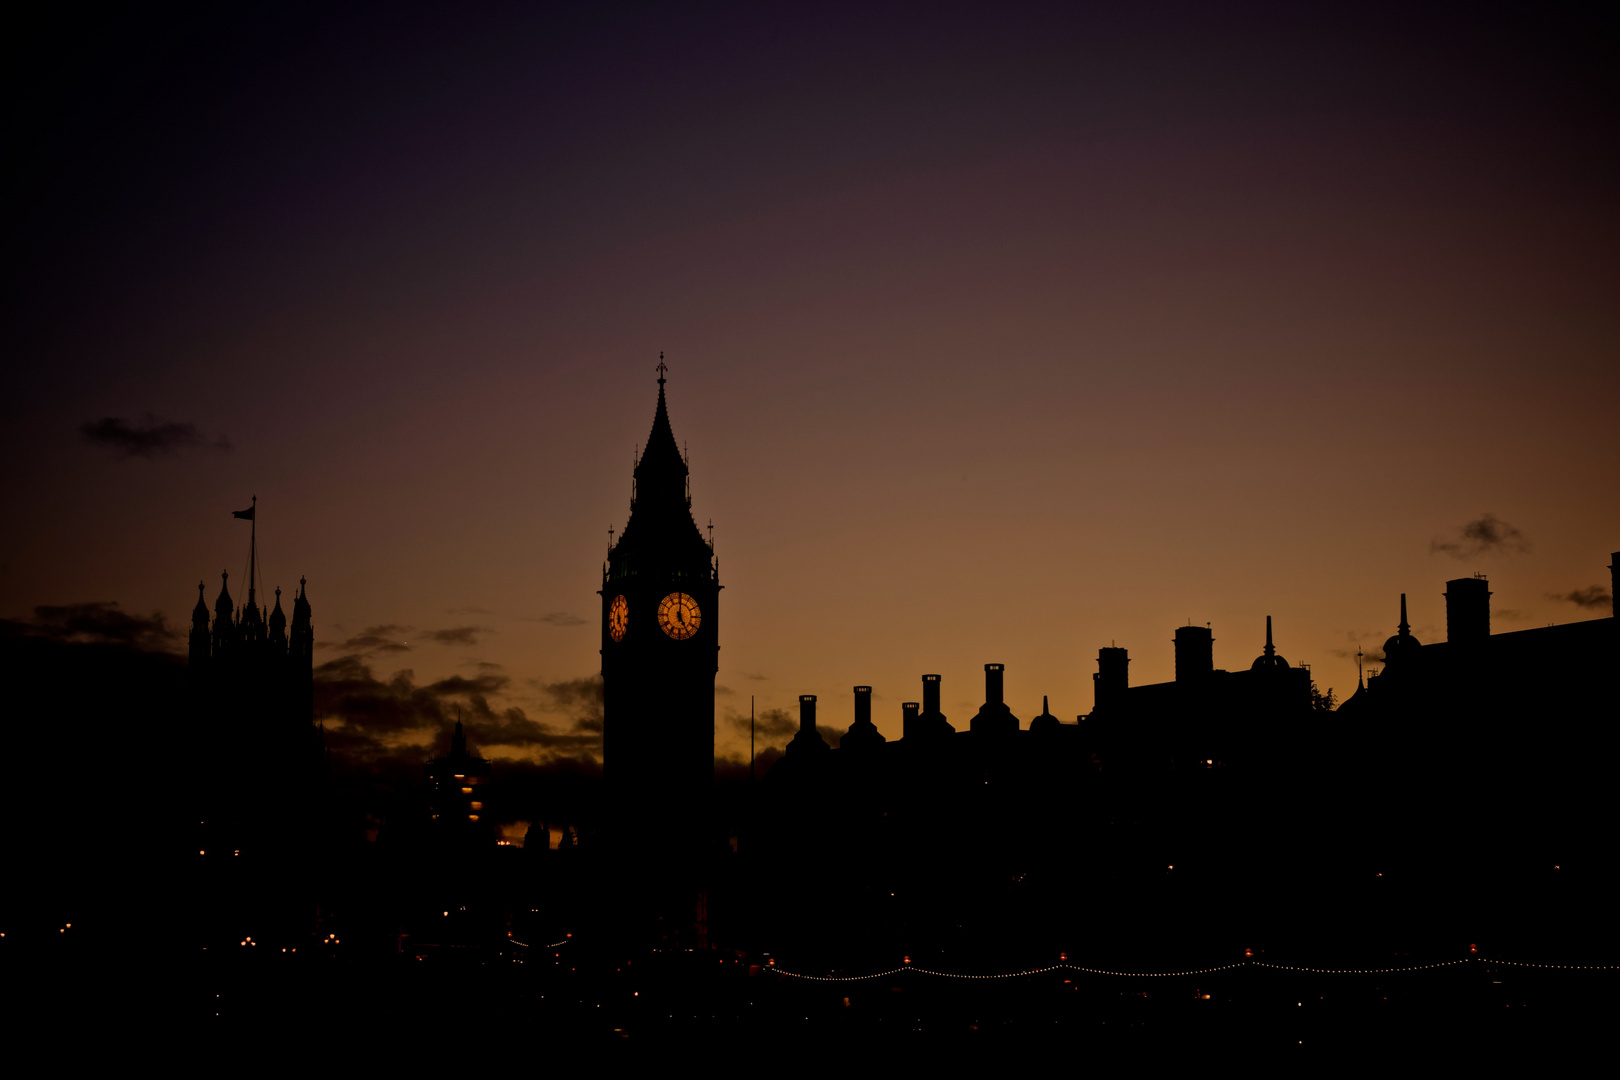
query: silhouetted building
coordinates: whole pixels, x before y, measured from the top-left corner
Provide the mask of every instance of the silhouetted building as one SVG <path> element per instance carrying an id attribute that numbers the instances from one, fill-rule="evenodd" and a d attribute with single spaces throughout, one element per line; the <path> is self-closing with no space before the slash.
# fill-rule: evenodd
<path id="1" fill-rule="evenodd" d="M 665 367 L 660 359 L 656 411 L 648 441 L 635 465 L 630 516 L 603 566 L 601 651 L 604 688 L 604 778 L 607 800 L 607 838 L 620 865 L 659 874 L 655 867 L 676 866 L 675 875 L 692 873 L 696 858 L 710 846 L 714 753 L 714 696 L 718 657 L 718 564 L 711 544 L 702 534 L 692 516 L 688 464 L 673 435 L 665 397 Z"/>
<path id="2" fill-rule="evenodd" d="M 211 618 L 201 582 L 189 638 L 188 688 L 189 710 L 198 747 L 216 764 L 205 771 L 204 814 L 206 847 L 244 851 L 307 845 L 325 762 L 323 738 L 313 722 L 313 628 L 306 582 L 301 578 L 288 623 L 279 586 L 267 617 L 257 602 L 256 508 L 236 515 L 253 521 L 246 602 L 238 605 L 228 590 L 228 573 L 224 573 Z"/>
<path id="3" fill-rule="evenodd" d="M 1174 681 L 1130 687 L 1127 650 L 1115 647 L 1102 648 L 1097 658 L 1098 672 L 1093 676 L 1094 708 L 1084 720 L 1089 739 L 1105 767 L 1142 775 L 1194 768 L 1263 767 L 1293 756 L 1302 737 L 1311 735 L 1312 683 L 1309 666 L 1294 666 L 1275 651 L 1271 616 L 1267 617 L 1263 653 L 1244 671 L 1229 671 L 1213 667 L 1213 632 L 1206 626 L 1184 625 L 1174 631 Z"/>
<path id="4" fill-rule="evenodd" d="M 493 842 L 493 829 L 487 803 L 491 793 L 491 769 L 489 761 L 469 749 L 462 722 L 457 719 L 451 736 L 449 753 L 430 760 L 425 767 L 432 834 L 442 842 L 471 845 L 486 845 Z"/>
<path id="5" fill-rule="evenodd" d="M 1620 752 L 1620 710 L 1616 689 L 1620 666 L 1620 637 L 1615 616 L 1494 634 L 1490 633 L 1489 584 L 1482 574 L 1445 583 L 1447 641 L 1423 644 L 1409 630 L 1406 595 L 1401 595 L 1399 628 L 1384 644 L 1381 671 L 1367 679 L 1335 714 L 1335 721 L 1362 733 L 1368 744 L 1390 748 L 1360 769 L 1390 795 L 1377 810 L 1377 828 L 1386 835 L 1400 835 L 1418 821 L 1449 832 L 1441 856 L 1559 862 L 1608 839 L 1613 763 Z"/>

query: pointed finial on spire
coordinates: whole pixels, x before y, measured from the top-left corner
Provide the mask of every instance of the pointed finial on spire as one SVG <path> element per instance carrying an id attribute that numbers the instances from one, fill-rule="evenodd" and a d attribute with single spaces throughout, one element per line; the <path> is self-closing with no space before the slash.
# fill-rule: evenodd
<path id="1" fill-rule="evenodd" d="M 1400 608 L 1400 621 L 1398 627 L 1399 631 L 1402 636 L 1406 636 L 1409 631 L 1409 625 L 1407 615 L 1407 597 L 1404 591 L 1401 595 Z"/>
<path id="2" fill-rule="evenodd" d="M 1363 669 L 1363 651 L 1358 644 L 1357 656 L 1358 676 L 1358 689 L 1364 688 Z"/>
<path id="3" fill-rule="evenodd" d="M 1049 714 L 1049 701 L 1047 695 L 1043 695 L 1043 710 L 1042 715 L 1046 715 Z"/>
<path id="4" fill-rule="evenodd" d="M 664 353 L 660 350 L 660 361 L 656 369 L 659 374 L 658 380 L 661 390 L 665 382 L 665 376 L 667 372 L 667 366 L 664 361 Z"/>
<path id="5" fill-rule="evenodd" d="M 1275 649 L 1273 644 L 1272 625 L 1272 618 L 1269 614 L 1266 618 L 1266 640 L 1264 648 L 1264 655 L 1269 656 L 1275 655 Z"/>

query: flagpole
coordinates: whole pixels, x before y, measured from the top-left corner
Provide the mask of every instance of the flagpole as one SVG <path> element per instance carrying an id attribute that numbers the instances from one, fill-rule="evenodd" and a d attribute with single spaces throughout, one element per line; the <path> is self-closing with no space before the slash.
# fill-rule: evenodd
<path id="1" fill-rule="evenodd" d="M 256 495 L 252 497 L 253 507 L 253 512 L 250 522 L 251 527 L 250 536 L 250 578 L 249 601 L 250 605 L 254 601 L 256 559 Z"/>

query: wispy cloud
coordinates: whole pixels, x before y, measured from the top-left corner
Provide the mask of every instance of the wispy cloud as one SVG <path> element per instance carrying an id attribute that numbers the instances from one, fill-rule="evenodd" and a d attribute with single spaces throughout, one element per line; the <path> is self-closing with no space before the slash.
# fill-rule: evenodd
<path id="1" fill-rule="evenodd" d="M 789 738 L 799 730 L 799 720 L 783 708 L 768 708 L 759 711 L 753 721 L 756 737 L 763 739 L 780 739 Z M 727 715 L 726 720 L 739 734 L 746 735 L 750 730 L 750 716 L 732 713 Z"/>
<path id="2" fill-rule="evenodd" d="M 537 622 L 558 627 L 571 627 L 585 625 L 587 620 L 568 612 L 552 612 L 540 616 L 532 617 L 526 617 L 523 621 Z"/>
<path id="3" fill-rule="evenodd" d="M 1609 607 L 1613 601 L 1611 593 L 1601 585 L 1596 584 L 1583 588 L 1578 588 L 1562 593 L 1546 593 L 1548 599 L 1569 602 L 1586 609 L 1599 609 Z"/>
<path id="4" fill-rule="evenodd" d="M 480 635 L 494 632 L 487 628 L 474 626 L 462 626 L 444 629 L 428 631 L 422 636 L 438 644 L 462 646 L 472 646 L 478 644 Z"/>
<path id="5" fill-rule="evenodd" d="M 1488 553 L 1524 553 L 1530 551 L 1530 541 L 1520 529 L 1499 519 L 1489 512 L 1484 512 L 1480 517 L 1461 526 L 1451 539 L 1437 538 L 1431 542 L 1431 554 L 1442 553 L 1460 559 Z"/>
<path id="6" fill-rule="evenodd" d="M 359 655 L 374 653 L 401 653 L 410 651 L 411 647 L 404 639 L 415 631 L 413 627 L 399 624 L 381 624 L 369 627 L 341 642 L 319 642 L 317 647 L 341 650 L 347 653 Z"/>
<path id="7" fill-rule="evenodd" d="M 86 442 L 109 449 L 120 459 L 136 457 L 149 458 L 174 455 L 183 450 L 194 449 L 228 452 L 231 448 L 229 440 L 223 435 L 211 440 L 204 436 L 194 423 L 161 420 L 147 413 L 140 422 L 132 423 L 121 417 L 106 417 L 80 425 L 80 435 Z"/>
<path id="8" fill-rule="evenodd" d="M 34 609 L 34 631 L 65 641 L 117 644 L 143 649 L 164 649 L 179 636 L 168 625 L 160 613 L 145 617 L 124 612 L 116 602 L 89 602 L 55 606 L 39 606 Z"/>

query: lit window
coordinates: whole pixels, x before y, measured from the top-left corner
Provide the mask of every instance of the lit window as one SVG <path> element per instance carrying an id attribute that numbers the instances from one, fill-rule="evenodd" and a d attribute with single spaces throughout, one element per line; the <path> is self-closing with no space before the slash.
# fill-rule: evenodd
<path id="1" fill-rule="evenodd" d="M 470 821 L 475 821 L 479 820 L 479 814 L 469 814 L 468 817 Z"/>
<path id="2" fill-rule="evenodd" d="M 479 801 L 474 801 L 469 804 L 471 810 L 480 811 L 483 809 L 483 803 Z"/>
<path id="3" fill-rule="evenodd" d="M 473 788 L 469 786 L 467 787 L 462 787 L 460 791 L 464 794 L 472 794 Z"/>

